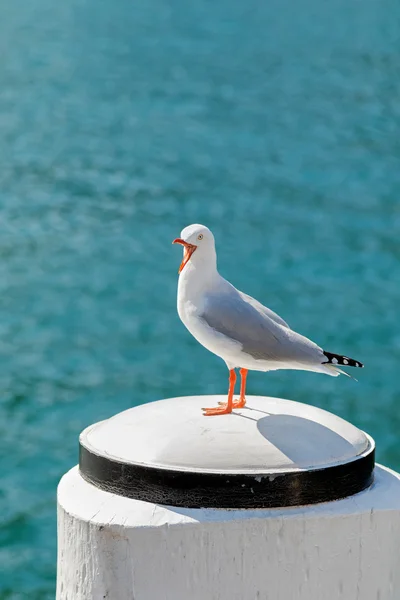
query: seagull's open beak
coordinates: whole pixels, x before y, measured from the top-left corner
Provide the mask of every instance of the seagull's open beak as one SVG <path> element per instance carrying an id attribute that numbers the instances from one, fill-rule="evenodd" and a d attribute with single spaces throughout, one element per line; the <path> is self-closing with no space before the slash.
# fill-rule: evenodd
<path id="1" fill-rule="evenodd" d="M 181 244 L 184 248 L 184 254 L 183 259 L 180 265 L 178 272 L 180 274 L 185 266 L 187 264 L 195 250 L 196 250 L 197 246 L 189 243 L 180 238 L 177 238 L 171 243 L 176 244 Z"/>

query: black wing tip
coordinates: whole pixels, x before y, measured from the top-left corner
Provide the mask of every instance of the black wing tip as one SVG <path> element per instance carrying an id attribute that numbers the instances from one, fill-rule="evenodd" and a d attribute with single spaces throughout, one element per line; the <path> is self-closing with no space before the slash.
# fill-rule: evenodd
<path id="1" fill-rule="evenodd" d="M 328 364 L 360 368 L 364 368 L 364 364 L 359 361 L 357 361 L 348 357 L 324 351 L 324 355 L 329 359 L 321 364 Z"/>

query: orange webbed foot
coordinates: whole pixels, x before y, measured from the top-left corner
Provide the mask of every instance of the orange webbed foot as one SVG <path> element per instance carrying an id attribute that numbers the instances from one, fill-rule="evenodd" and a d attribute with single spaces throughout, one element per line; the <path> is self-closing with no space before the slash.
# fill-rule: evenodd
<path id="1" fill-rule="evenodd" d="M 232 408 L 244 408 L 246 405 L 246 399 L 236 399 L 238 400 L 233 400 Z M 224 402 L 219 402 L 218 404 L 221 406 L 225 406 L 227 404 Z"/>
<path id="2" fill-rule="evenodd" d="M 233 408 L 244 408 L 246 405 L 246 399 L 244 398 L 242 399 L 234 400 L 233 403 Z"/>
<path id="3" fill-rule="evenodd" d="M 203 416 L 211 416 L 229 414 L 232 412 L 232 408 L 228 407 L 227 403 L 221 403 L 220 402 L 221 406 L 213 408 L 203 408 Z"/>

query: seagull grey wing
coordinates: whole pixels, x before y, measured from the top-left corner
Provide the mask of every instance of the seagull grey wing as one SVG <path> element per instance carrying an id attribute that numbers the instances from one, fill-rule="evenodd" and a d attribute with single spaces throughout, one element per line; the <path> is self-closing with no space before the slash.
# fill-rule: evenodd
<path id="1" fill-rule="evenodd" d="M 277 323 L 287 328 L 290 328 L 288 324 L 277 314 L 273 311 L 267 307 L 263 305 L 258 301 L 252 297 L 238 290 L 238 292 L 244 300 L 253 306 L 257 310 L 261 312 Z"/>
<path id="2" fill-rule="evenodd" d="M 290 363 L 313 364 L 321 362 L 322 350 L 310 340 L 286 327 L 277 323 L 264 313 L 259 311 L 255 306 L 248 302 L 235 290 L 236 293 L 223 294 L 208 296 L 205 303 L 203 313 L 199 316 L 211 328 L 230 339 L 241 343 L 242 351 L 257 360 L 263 360 L 278 363 Z"/>
<path id="3" fill-rule="evenodd" d="M 222 294 L 208 297 L 201 317 L 209 327 L 230 339 L 239 342 L 242 346 L 242 351 L 257 359 L 274 361 L 279 360 L 281 342 L 280 337 L 282 327 L 278 325 L 268 317 L 260 312 L 238 294 Z"/>

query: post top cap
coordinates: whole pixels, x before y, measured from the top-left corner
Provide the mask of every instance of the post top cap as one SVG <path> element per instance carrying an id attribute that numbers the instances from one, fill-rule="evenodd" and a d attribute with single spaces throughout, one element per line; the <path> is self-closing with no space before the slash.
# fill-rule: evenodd
<path id="1" fill-rule="evenodd" d="M 316 407 L 278 398 L 251 396 L 247 398 L 247 406 L 228 415 L 204 417 L 201 410 L 203 406 L 215 406 L 225 396 L 196 396 L 169 399 L 138 406 L 88 428 L 80 435 L 80 472 L 85 479 L 103 489 L 126 496 L 156 503 L 190 507 L 245 508 L 288 506 L 326 501 L 345 497 L 362 490 L 371 483 L 374 464 L 374 442 L 370 437 L 343 419 Z"/>

